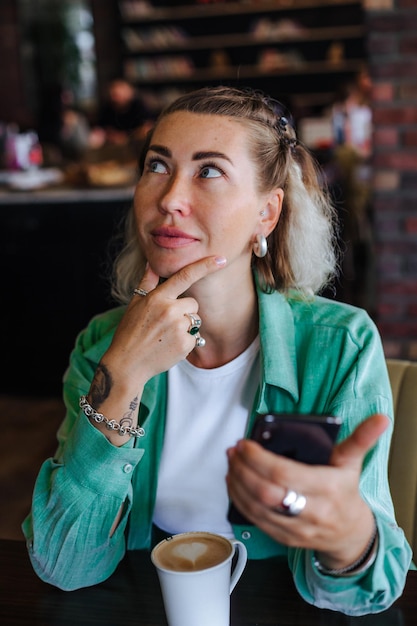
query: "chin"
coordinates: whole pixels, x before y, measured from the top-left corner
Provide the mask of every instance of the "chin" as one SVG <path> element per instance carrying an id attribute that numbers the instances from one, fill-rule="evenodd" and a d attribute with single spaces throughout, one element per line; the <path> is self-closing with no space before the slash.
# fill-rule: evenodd
<path id="1" fill-rule="evenodd" d="M 158 262 L 154 263 L 150 260 L 150 265 L 152 269 L 161 279 L 165 280 L 171 277 L 188 264 L 188 262 L 178 263 L 164 263 Z"/>
<path id="2" fill-rule="evenodd" d="M 161 258 L 160 254 L 152 258 L 152 254 L 148 258 L 149 262 L 152 269 L 156 274 L 162 278 L 167 279 L 179 271 L 186 266 L 195 262 L 202 257 L 194 257 L 182 255 L 182 259 L 178 255 L 174 256 Z"/>

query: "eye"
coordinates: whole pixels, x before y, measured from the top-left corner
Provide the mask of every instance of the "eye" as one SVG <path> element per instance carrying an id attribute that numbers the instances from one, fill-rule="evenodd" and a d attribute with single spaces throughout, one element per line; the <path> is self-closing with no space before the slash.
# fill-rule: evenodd
<path id="1" fill-rule="evenodd" d="M 216 165 L 212 164 L 207 164 L 203 166 L 202 166 L 200 170 L 200 176 L 203 178 L 213 178 L 220 177 L 224 174 L 223 170 Z"/>
<path id="2" fill-rule="evenodd" d="M 165 163 L 161 160 L 155 158 L 148 161 L 147 165 L 147 169 L 149 172 L 161 174 L 165 174 L 167 171 L 167 167 Z"/>

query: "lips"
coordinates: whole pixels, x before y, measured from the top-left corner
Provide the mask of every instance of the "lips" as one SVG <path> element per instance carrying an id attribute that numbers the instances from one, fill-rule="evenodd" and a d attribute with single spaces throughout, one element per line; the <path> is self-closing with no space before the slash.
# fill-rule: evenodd
<path id="1" fill-rule="evenodd" d="M 154 229 L 151 233 L 153 240 L 158 246 L 166 248 L 176 248 L 191 244 L 197 240 L 195 237 L 174 227 L 163 226 Z"/>

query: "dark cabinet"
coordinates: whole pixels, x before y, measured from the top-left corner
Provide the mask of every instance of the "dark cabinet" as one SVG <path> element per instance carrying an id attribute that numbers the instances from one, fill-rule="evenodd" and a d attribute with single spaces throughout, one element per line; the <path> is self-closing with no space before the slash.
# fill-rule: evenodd
<path id="1" fill-rule="evenodd" d="M 3 200 L 0 210 L 1 289 L 2 293 L 0 352 L 3 365 L 0 391 L 8 393 L 51 395 L 60 395 L 62 378 L 76 337 L 92 316 L 114 305 L 111 300 L 108 280 L 110 259 L 116 248 L 112 245 L 113 238 L 130 203 L 128 199 L 92 201 L 87 200 L 31 202 L 29 193 L 27 203 L 9 205 Z"/>

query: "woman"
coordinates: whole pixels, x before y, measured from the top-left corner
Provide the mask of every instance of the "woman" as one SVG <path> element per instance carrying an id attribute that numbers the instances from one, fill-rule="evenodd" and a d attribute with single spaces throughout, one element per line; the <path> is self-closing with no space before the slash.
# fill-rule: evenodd
<path id="1" fill-rule="evenodd" d="M 125 305 L 96 317 L 78 338 L 63 385 L 68 414 L 59 431 L 58 455 L 43 465 L 35 489 L 32 513 L 23 524 L 34 569 L 45 580 L 67 590 L 97 583 L 110 576 L 127 549 L 149 548 L 157 535 L 203 529 L 244 539 L 251 559 L 279 555 L 287 558 L 300 594 L 310 603 L 351 614 L 373 613 L 387 608 L 402 591 L 411 553 L 401 530 L 396 526 L 386 473 L 393 405 L 381 342 L 374 325 L 363 311 L 313 295 L 327 284 L 335 270 L 333 212 L 309 153 L 297 142 L 294 131 L 273 102 L 259 93 L 219 87 L 203 89 L 180 98 L 161 114 L 146 144 L 132 210 L 127 220 L 126 245 L 116 263 L 114 294 Z M 329 466 L 310 466 L 272 454 L 245 438 L 257 414 L 270 411 L 293 413 L 326 413 L 341 416 L 343 423 Z M 227 518 L 229 496 L 254 526 L 231 526 Z"/>

